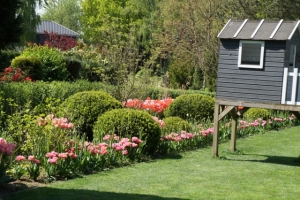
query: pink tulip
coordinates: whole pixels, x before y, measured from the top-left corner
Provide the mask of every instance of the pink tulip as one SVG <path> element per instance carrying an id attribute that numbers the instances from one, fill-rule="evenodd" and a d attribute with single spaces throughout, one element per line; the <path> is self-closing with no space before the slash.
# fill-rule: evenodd
<path id="1" fill-rule="evenodd" d="M 36 164 L 40 164 L 40 160 L 36 159 L 32 159 L 31 161 Z"/>
<path id="2" fill-rule="evenodd" d="M 36 158 L 34 157 L 36 156 L 31 155 L 29 157 L 28 155 L 28 160 L 31 161 Z"/>
<path id="3" fill-rule="evenodd" d="M 142 142 L 141 140 L 136 137 L 132 137 L 132 142 L 137 143 L 138 144 Z"/>
<path id="4" fill-rule="evenodd" d="M 17 161 L 21 161 L 25 160 L 25 157 L 21 155 L 18 155 L 16 158 Z"/>
<path id="5" fill-rule="evenodd" d="M 48 163 L 52 164 L 56 164 L 58 160 L 58 157 L 54 157 L 50 159 L 48 159 Z"/>
<path id="6" fill-rule="evenodd" d="M 109 136 L 108 134 L 104 136 L 103 139 L 105 141 L 109 141 L 110 139 L 110 134 Z"/>
<path id="7" fill-rule="evenodd" d="M 133 148 L 138 147 L 138 144 L 133 142 L 131 145 Z"/>
<path id="8" fill-rule="evenodd" d="M 69 156 L 68 155 L 67 153 L 62 153 L 58 154 L 58 157 L 64 159 L 65 159 Z"/>

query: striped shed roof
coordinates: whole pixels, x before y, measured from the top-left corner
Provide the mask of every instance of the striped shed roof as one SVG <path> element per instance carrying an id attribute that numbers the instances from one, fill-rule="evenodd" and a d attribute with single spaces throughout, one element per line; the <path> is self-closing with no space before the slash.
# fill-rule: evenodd
<path id="1" fill-rule="evenodd" d="M 293 35 L 298 28 L 299 31 L 299 25 L 300 21 L 290 21 L 280 20 L 276 21 L 264 20 L 265 19 L 259 20 L 249 20 L 229 20 L 220 32 L 217 37 L 223 39 L 236 39 L 259 40 L 290 40 Z"/>
<path id="2" fill-rule="evenodd" d="M 75 36 L 75 37 L 80 35 L 80 34 L 68 28 L 57 23 L 53 21 L 47 20 L 41 20 L 41 22 L 37 27 L 37 34 L 44 34 L 44 31 L 47 31 L 49 33 L 54 32 L 52 33 L 57 33 L 59 35 Z"/>

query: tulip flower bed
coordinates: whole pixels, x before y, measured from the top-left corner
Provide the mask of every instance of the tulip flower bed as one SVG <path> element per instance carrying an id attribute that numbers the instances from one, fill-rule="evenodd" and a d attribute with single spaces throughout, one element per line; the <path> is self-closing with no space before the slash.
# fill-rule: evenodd
<path id="1" fill-rule="evenodd" d="M 148 111 L 155 113 L 161 113 L 171 104 L 173 100 L 172 98 L 168 98 L 160 100 L 153 100 L 149 98 L 148 97 L 145 101 L 137 99 L 130 99 L 125 102 L 123 102 L 123 105 L 128 108 L 142 109 Z"/>
<path id="2" fill-rule="evenodd" d="M 4 134 L 0 140 L 0 154 L 1 158 L 0 173 L 0 184 L 11 181 L 11 177 L 18 179 L 26 176 L 35 181 L 42 179 L 48 181 L 70 179 L 81 175 L 109 169 L 143 161 L 151 158 L 141 153 L 146 142 L 137 137 L 121 138 L 114 134 L 106 134 L 103 138 L 88 142 L 79 137 L 75 130 L 76 125 L 64 118 L 57 118 L 52 113 L 43 117 L 37 117 L 34 123 L 29 123 L 32 130 L 27 132 L 27 136 L 26 141 L 16 143 L 11 136 L 6 139 Z M 165 125 L 164 121 L 158 117 L 170 104 L 174 100 L 170 98 L 159 100 L 152 100 L 148 98 L 144 101 L 136 99 L 129 100 L 122 105 L 135 109 L 142 109 L 151 113 L 155 121 L 160 124 L 163 135 L 162 135 L 155 155 L 168 154 L 176 154 L 185 151 L 201 148 L 212 144 L 212 135 L 214 131 L 212 122 L 196 123 L 192 124 L 192 131 L 180 130 L 167 133 L 164 131 Z M 263 132 L 267 130 L 278 129 L 294 125 L 296 121 L 295 117 L 292 115 L 288 117 L 275 117 L 268 120 L 258 119 L 250 122 L 246 120 L 239 120 L 237 133 L 238 137 L 243 137 Z M 220 140 L 230 139 L 231 123 L 227 121 L 221 121 L 220 130 Z M 12 142 L 6 142 L 8 138 Z"/>

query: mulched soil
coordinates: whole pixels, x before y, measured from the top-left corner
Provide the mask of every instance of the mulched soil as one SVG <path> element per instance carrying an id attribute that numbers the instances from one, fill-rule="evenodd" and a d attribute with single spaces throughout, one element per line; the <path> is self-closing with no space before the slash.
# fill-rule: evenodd
<path id="1" fill-rule="evenodd" d="M 29 179 L 20 179 L 22 180 L 18 180 L 8 183 L 7 183 L 0 185 L 0 200 L 2 199 L 1 197 L 5 195 L 11 194 L 26 190 L 31 189 L 37 188 L 40 187 L 44 187 L 46 184 L 44 182 L 38 181 L 36 182 Z"/>

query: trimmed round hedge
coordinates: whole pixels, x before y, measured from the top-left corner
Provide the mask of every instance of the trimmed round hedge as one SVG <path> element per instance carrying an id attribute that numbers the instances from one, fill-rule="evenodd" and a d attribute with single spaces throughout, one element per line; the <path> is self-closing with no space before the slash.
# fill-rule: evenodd
<path id="1" fill-rule="evenodd" d="M 93 125 L 97 120 L 98 116 L 110 110 L 122 108 L 122 104 L 117 100 L 106 92 L 98 91 L 86 91 L 84 92 L 79 92 L 69 97 L 60 105 L 59 110 L 59 115 L 66 117 L 75 124 L 81 134 L 86 134 L 89 141 L 93 141 Z"/>
<path id="2" fill-rule="evenodd" d="M 194 120 L 199 121 L 205 119 L 211 119 L 213 118 L 214 108 L 214 98 L 211 97 L 206 95 L 200 94 L 184 94 L 182 95 L 181 95 L 175 99 L 173 101 L 165 111 L 165 113 L 164 111 L 165 117 L 176 116 L 181 118 L 185 120 Z"/>
<path id="3" fill-rule="evenodd" d="M 165 123 L 165 127 L 164 127 L 163 131 L 168 134 L 172 132 L 177 132 L 182 130 L 189 131 L 190 131 L 191 127 L 191 126 L 187 121 L 182 119 L 179 117 L 167 117 L 163 119 L 164 123 Z"/>
<path id="4" fill-rule="evenodd" d="M 42 63 L 39 58 L 33 56 L 31 57 L 18 56 L 12 60 L 11 65 L 14 69 L 19 68 L 28 76 L 34 80 L 41 80 L 43 79 L 43 75 L 42 70 L 43 70 L 42 65 Z"/>
<path id="5" fill-rule="evenodd" d="M 124 108 L 125 109 L 117 109 L 109 111 L 98 117 L 98 119 L 94 126 L 94 136 L 101 140 L 105 134 L 112 133 L 116 134 L 121 137 L 131 137 L 135 136 L 140 138 L 145 142 L 145 146 L 143 148 L 143 153 L 151 155 L 155 152 L 160 140 L 161 134 L 161 130 L 159 125 L 152 117 L 148 112 L 141 110 L 128 109 Z"/>
<path id="6" fill-rule="evenodd" d="M 259 118 L 265 119 L 265 120 L 270 118 L 271 116 L 271 114 L 269 110 L 261 108 L 250 108 L 246 113 L 245 111 L 244 117 L 245 119 L 254 120 L 258 119 Z"/>

